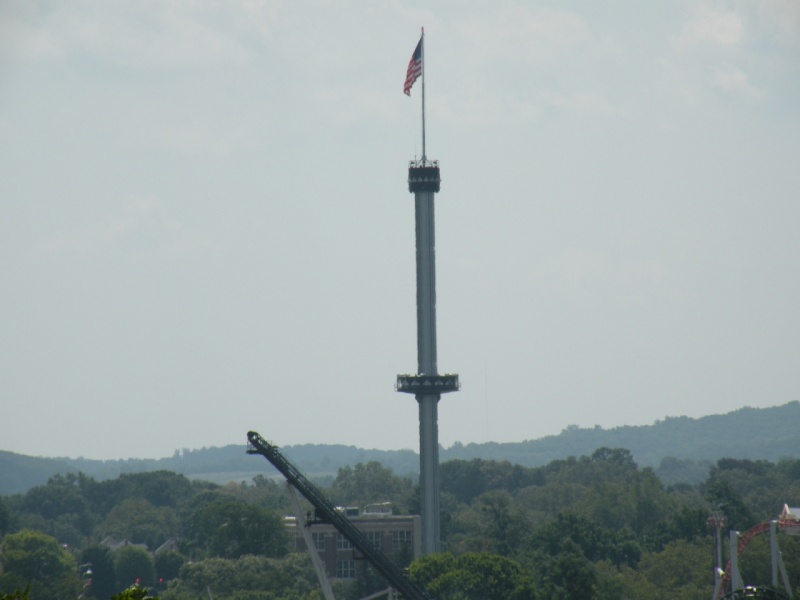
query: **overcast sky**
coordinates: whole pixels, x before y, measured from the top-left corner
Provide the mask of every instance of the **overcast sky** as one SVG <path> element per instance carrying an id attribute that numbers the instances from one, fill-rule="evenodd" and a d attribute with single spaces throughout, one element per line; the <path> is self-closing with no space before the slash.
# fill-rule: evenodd
<path id="1" fill-rule="evenodd" d="M 169 456 L 177 449 L 244 443 L 250 428 L 279 444 L 336 443 L 383 449 L 418 448 L 418 412 L 413 397 L 394 392 L 395 375 L 416 369 L 414 209 L 406 183 L 407 163 L 421 152 L 420 81 L 406 98 L 401 89 L 422 26 L 426 27 L 427 156 L 440 160 L 443 180 L 436 207 L 439 369 L 460 374 L 463 389 L 440 402 L 439 442 L 523 441 L 579 427 L 651 424 L 667 416 L 700 416 L 800 400 L 800 4 L 796 0 L 611 2 L 287 0 L 204 2 L 0 0 L 0 449 L 33 455 L 108 458 Z"/>

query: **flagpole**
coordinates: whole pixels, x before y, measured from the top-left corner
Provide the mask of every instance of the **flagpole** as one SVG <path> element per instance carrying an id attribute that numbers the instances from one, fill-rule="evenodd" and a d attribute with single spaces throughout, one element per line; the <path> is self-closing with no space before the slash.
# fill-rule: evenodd
<path id="1" fill-rule="evenodd" d="M 422 81 L 422 159 L 423 165 L 426 161 L 426 142 L 425 119 L 425 55 L 424 32 L 424 27 L 422 27 L 421 38 L 421 52 L 422 74 L 421 73 Z"/>

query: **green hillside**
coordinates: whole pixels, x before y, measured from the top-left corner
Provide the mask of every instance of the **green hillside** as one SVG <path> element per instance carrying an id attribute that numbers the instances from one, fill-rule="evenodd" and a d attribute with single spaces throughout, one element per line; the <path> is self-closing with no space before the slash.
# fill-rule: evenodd
<path id="1" fill-rule="evenodd" d="M 534 467 L 571 456 L 589 455 L 599 447 L 628 449 L 638 465 L 653 467 L 665 483 L 687 481 L 695 483 L 706 478 L 710 465 L 721 458 L 777 461 L 781 458 L 800 458 L 800 437 L 796 434 L 800 421 L 800 402 L 794 401 L 781 406 L 760 409 L 747 407 L 722 415 L 712 415 L 696 419 L 685 417 L 668 417 L 648 426 L 622 426 L 610 429 L 568 426 L 560 434 L 516 443 L 454 444 L 451 448 L 441 448 L 440 461 L 480 458 Z M 243 444 L 178 451 L 173 456 L 160 459 L 92 460 L 80 458 L 37 458 L 0 451 L 0 495 L 24 492 L 34 486 L 44 484 L 53 474 L 82 472 L 100 480 L 116 478 L 121 474 L 165 470 L 215 482 L 248 481 L 257 474 L 274 475 L 272 468 L 247 455 Z M 374 461 L 379 462 L 399 475 L 414 475 L 418 470 L 418 454 L 410 450 L 387 451 L 362 449 L 353 446 L 304 444 L 283 448 L 287 455 L 310 476 L 321 481 L 331 480 L 341 467 Z M 268 439 L 270 431 L 261 431 Z"/>
<path id="2" fill-rule="evenodd" d="M 749 459 L 763 459 L 773 461 L 800 456 L 800 437 L 796 434 L 800 422 L 800 402 L 794 401 L 782 406 L 758 409 L 747 407 L 722 415 L 713 415 L 695 419 L 687 417 L 669 417 L 647 426 L 623 426 L 610 429 L 569 426 L 558 435 L 517 443 L 500 444 L 496 443 L 457 445 L 443 452 L 441 460 L 479 458 L 505 460 L 526 466 L 539 466 L 556 459 L 587 454 L 600 447 L 627 448 L 639 465 L 657 467 L 665 457 L 702 462 L 712 462 L 723 457 Z"/>

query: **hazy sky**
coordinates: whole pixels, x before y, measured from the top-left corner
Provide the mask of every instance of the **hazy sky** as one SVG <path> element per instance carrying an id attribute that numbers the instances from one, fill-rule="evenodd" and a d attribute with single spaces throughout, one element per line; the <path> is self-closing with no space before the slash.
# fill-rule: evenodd
<path id="1" fill-rule="evenodd" d="M 381 449 L 418 448 L 418 412 L 413 397 L 394 392 L 395 375 L 416 370 L 414 211 L 406 183 L 407 162 L 421 151 L 419 81 L 408 98 L 401 92 L 408 60 L 425 25 L 428 157 L 441 160 L 442 186 L 436 201 L 440 372 L 459 372 L 463 390 L 440 401 L 440 443 L 531 440 L 576 426 L 650 424 L 667 416 L 698 416 L 800 400 L 800 4 L 796 0 L 747 2 L 535 1 L 131 1 L 127 2 L 0 0 L 0 449 L 35 455 L 104 458 L 168 456 L 178 449 L 244 443 L 250 428 L 279 444 L 340 443 Z"/>

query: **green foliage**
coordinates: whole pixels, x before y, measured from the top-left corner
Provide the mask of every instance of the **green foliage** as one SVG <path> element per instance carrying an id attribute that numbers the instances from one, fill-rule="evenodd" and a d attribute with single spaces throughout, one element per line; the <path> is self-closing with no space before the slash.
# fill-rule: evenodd
<path id="1" fill-rule="evenodd" d="M 216 490 L 225 495 L 239 499 L 249 504 L 253 504 L 286 514 L 292 510 L 291 503 L 287 495 L 284 483 L 279 483 L 272 479 L 265 478 L 262 474 L 253 478 L 253 485 L 247 485 L 244 481 L 236 483 L 229 483 Z"/>
<path id="2" fill-rule="evenodd" d="M 795 425 L 800 419 L 800 402 L 794 401 L 781 406 L 760 409 L 747 407 L 724 415 L 716 415 L 695 419 L 687 417 L 669 417 L 652 425 L 616 427 L 612 429 L 568 427 L 559 435 L 517 443 L 456 444 L 440 452 L 442 461 L 470 461 L 475 458 L 538 468 L 564 456 L 580 456 L 600 447 L 628 448 L 638 464 L 659 467 L 664 456 L 682 462 L 684 473 L 665 473 L 665 484 L 688 482 L 694 484 L 706 479 L 709 464 L 725 456 L 747 457 L 778 461 L 784 457 L 800 457 L 800 438 L 796 434 Z M 82 472 L 98 480 L 114 481 L 125 473 L 166 471 L 210 479 L 223 473 L 238 480 L 242 473 L 257 473 L 262 470 L 253 457 L 245 455 L 242 444 L 223 447 L 176 451 L 174 456 L 156 460 L 134 459 L 112 461 L 36 458 L 0 451 L 0 495 L 23 493 L 57 473 Z M 365 450 L 351 446 L 306 444 L 285 448 L 294 463 L 315 480 L 335 474 L 339 468 L 360 462 L 377 461 L 403 476 L 418 471 L 419 457 L 411 450 L 391 451 Z M 104 508 L 94 507 L 97 512 L 106 513 L 122 496 L 112 495 Z M 473 498 L 490 489 L 485 488 L 473 494 Z M 151 498 L 146 498 L 157 507 L 161 504 Z"/>
<path id="3" fill-rule="evenodd" d="M 0 536 L 3 536 L 9 529 L 11 518 L 11 508 L 9 503 L 7 499 L 0 497 Z"/>
<path id="4" fill-rule="evenodd" d="M 361 506 L 371 503 L 378 502 L 392 501 L 395 511 L 399 513 L 407 512 L 413 491 L 413 487 L 410 479 L 398 477 L 389 469 L 374 460 L 365 464 L 360 462 L 354 467 L 346 467 L 340 468 L 331 488 L 331 495 L 334 502 L 340 505 Z"/>
<path id="5" fill-rule="evenodd" d="M 439 600 L 532 600 L 536 597 L 532 580 L 518 563 L 505 557 L 486 553 L 468 553 L 457 556 L 448 553 L 428 555 L 412 563 L 409 569 L 409 577 L 417 584 L 428 590 L 429 594 Z"/>
<path id="6" fill-rule="evenodd" d="M 153 586 L 156 582 L 155 568 L 153 559 L 149 552 L 143 548 L 138 546 L 126 546 L 116 551 L 114 558 L 117 581 L 117 588 L 125 587 L 137 584 L 141 584 L 147 586 Z"/>
<path id="7" fill-rule="evenodd" d="M 507 461 L 500 462 L 480 459 L 474 459 L 470 461 L 454 460 L 443 463 L 440 468 L 440 478 L 442 491 L 453 495 L 459 502 L 469 503 L 475 498 L 489 491 L 503 490 L 511 492 L 533 485 L 541 485 L 544 481 L 544 473 L 539 470 L 526 468 L 519 465 L 513 465 Z"/>
<path id="8" fill-rule="evenodd" d="M 97 520 L 80 488 L 81 476 L 70 473 L 65 476 L 57 475 L 50 478 L 46 485 L 34 487 L 25 494 L 21 509 L 34 519 L 37 517 L 41 520 L 31 520 L 29 524 L 38 523 L 41 530 L 55 537 L 64 543 L 75 545 L 90 535 Z"/>
<path id="9" fill-rule="evenodd" d="M 689 599 L 693 598 L 702 599 L 710 598 L 713 591 L 713 559 L 711 550 L 712 546 L 709 538 L 705 544 L 697 545 L 681 540 L 669 543 L 662 551 L 644 556 L 639 566 L 639 572 L 656 590 L 669 591 L 673 594 L 669 598 L 677 597 Z"/>
<path id="10" fill-rule="evenodd" d="M 794 426 L 800 419 L 800 402 L 792 401 L 782 406 L 760 409 L 747 407 L 724 415 L 714 415 L 696 419 L 685 417 L 668 417 L 649 426 L 622 426 L 611 429 L 568 427 L 559 435 L 519 443 L 501 444 L 497 443 L 458 445 L 441 453 L 442 460 L 469 459 L 479 456 L 484 459 L 504 460 L 527 466 L 543 465 L 564 456 L 588 454 L 598 447 L 620 447 L 629 449 L 639 464 L 655 467 L 667 456 L 682 460 L 688 459 L 696 462 L 715 461 L 724 456 L 746 456 L 774 460 L 788 456 L 800 456 L 800 442 Z"/>
<path id="11" fill-rule="evenodd" d="M 118 539 L 127 539 L 136 544 L 146 544 L 150 549 L 155 549 L 166 541 L 179 535 L 180 525 L 176 511 L 170 506 L 155 506 L 146 499 L 142 498 L 124 498 L 120 503 L 113 507 L 104 520 L 97 526 L 96 535 L 100 538 L 112 536 Z"/>
<path id="12" fill-rule="evenodd" d="M 722 511 L 727 517 L 729 528 L 744 531 L 756 524 L 756 520 L 753 514 L 745 504 L 740 494 L 736 491 L 731 483 L 725 479 L 712 479 L 707 487 L 706 495 L 710 505 Z"/>
<path id="13" fill-rule="evenodd" d="M 178 552 L 170 550 L 166 550 L 155 555 L 155 563 L 156 575 L 160 586 L 162 582 L 167 582 L 178 577 L 181 568 L 186 562 L 186 558 Z"/>
<path id="14" fill-rule="evenodd" d="M 136 584 L 111 597 L 111 600 L 159 600 L 157 596 L 153 596 L 149 595 L 148 590 L 140 585 Z"/>
<path id="15" fill-rule="evenodd" d="M 185 476 L 166 471 L 156 471 L 152 472 L 122 474 L 116 479 L 100 482 L 89 480 L 85 482 L 84 487 L 87 498 L 99 513 L 106 514 L 125 500 L 142 500 L 157 508 L 170 508 L 175 509 L 191 499 L 197 491 L 198 484 L 194 484 Z M 209 484 L 199 484 L 201 488 L 207 488 Z"/>
<path id="16" fill-rule="evenodd" d="M 86 548 L 81 552 L 80 559 L 80 565 L 90 565 L 92 571 L 90 592 L 93 597 L 100 599 L 109 598 L 118 588 L 113 556 L 107 546 L 94 545 Z"/>
<path id="17" fill-rule="evenodd" d="M 684 597 L 675 595 L 671 590 L 662 590 L 649 581 L 642 574 L 627 566 L 618 569 L 609 563 L 602 561 L 595 565 L 595 573 L 596 579 L 592 596 L 592 600 L 618 600 L 622 599 L 639 600 L 671 600 Z M 709 596 L 697 600 L 708 600 Z"/>
<path id="18" fill-rule="evenodd" d="M 0 479 L 0 495 L 23 494 L 36 485 L 42 485 L 51 477 L 57 473 L 64 473 L 77 470 L 70 465 L 68 460 L 27 456 L 0 450 L 0 471 L 3 475 Z"/>
<path id="19" fill-rule="evenodd" d="M 585 556 L 578 545 L 571 540 L 567 540 L 562 545 L 560 552 L 556 554 L 543 556 L 538 568 L 538 575 L 537 580 L 541 589 L 541 598 L 564 600 L 580 600 L 591 597 L 596 581 L 596 577 L 593 565 Z"/>
<path id="20" fill-rule="evenodd" d="M 783 504 L 800 505 L 800 459 L 783 459 L 775 464 L 764 460 L 720 459 L 701 486 L 678 481 L 666 487 L 651 468 L 639 468 L 629 450 L 602 446 L 588 455 L 555 460 L 543 466 L 529 467 L 487 459 L 458 460 L 442 463 L 442 546 L 447 552 L 435 560 L 414 562 L 419 578 L 431 582 L 445 599 L 484 598 L 503 593 L 539 600 L 555 598 L 628 599 L 706 598 L 710 596 L 712 544 L 705 521 L 712 509 L 722 507 L 732 526 L 743 532 L 751 524 L 774 518 Z M 74 562 L 61 544 L 74 548 L 80 564 L 93 563 L 93 586 L 82 592 L 100 600 L 133 583 L 136 577 L 150 586 L 161 578 L 169 582 L 162 595 L 165 600 L 196 600 L 207 595 L 206 585 L 219 600 L 319 600 L 318 588 L 306 554 L 289 554 L 282 516 L 290 511 L 283 484 L 262 476 L 249 485 L 240 482 L 220 486 L 196 483 L 170 472 L 128 474 L 115 480 L 97 481 L 82 474 L 58 476 L 24 494 L 0 499 L 0 526 L 20 535 L 25 527 L 43 533 L 70 562 L 68 581 L 81 585 Z M 416 491 L 411 482 L 376 462 L 341 468 L 328 494 L 342 505 L 362 505 L 377 501 L 391 501 L 396 512 L 415 511 Z M 105 534 L 147 544 L 150 551 L 168 538 L 176 538 L 178 551 L 159 552 L 154 561 L 144 549 L 136 550 L 145 567 L 114 565 L 108 548 L 97 544 Z M 741 560 L 745 581 L 760 584 L 770 577 L 765 537 L 755 539 Z M 362 598 L 383 585 L 379 578 L 368 575 L 354 581 L 337 582 L 337 597 L 347 600 Z M 800 540 L 781 535 L 781 548 L 793 586 L 800 586 Z M 17 576 L 13 556 L 0 577 L 0 592 L 10 593 L 36 578 Z M 134 563 L 129 548 L 113 556 L 120 562 Z M 686 466 L 684 461 L 662 463 L 677 473 Z M 31 598 L 59 597 L 39 594 L 32 585 Z M 524 582 L 509 590 L 507 580 Z"/>
<path id="21" fill-rule="evenodd" d="M 546 477 L 546 481 L 558 481 L 578 483 L 587 486 L 603 483 L 630 483 L 637 473 L 637 466 L 628 450 L 619 448 L 610 448 L 602 447 L 594 451 L 591 456 L 569 457 L 565 460 L 556 460 L 542 468 Z"/>
<path id="22" fill-rule="evenodd" d="M 507 556 L 517 550 L 529 529 L 528 516 L 525 510 L 512 495 L 505 491 L 498 490 L 487 492 L 476 498 L 469 507 L 462 507 L 448 520 L 447 529 L 449 536 L 445 541 L 444 548 L 458 554 L 478 549 L 496 554 Z"/>
<path id="23" fill-rule="evenodd" d="M 592 562 L 607 561 L 618 567 L 625 565 L 634 566 L 638 564 L 642 551 L 631 529 L 616 530 L 608 529 L 586 518 L 577 515 L 559 513 L 555 519 L 533 532 L 527 543 L 531 552 L 539 551 L 548 556 L 554 556 L 567 552 L 574 553 L 578 552 Z"/>
<path id="24" fill-rule="evenodd" d="M 687 483 L 691 485 L 695 485 L 701 483 L 708 477 L 712 462 L 707 460 L 701 461 L 686 459 L 678 459 L 668 455 L 661 460 L 655 471 L 661 481 L 667 486 L 682 483 Z"/>
<path id="25" fill-rule="evenodd" d="M 366 566 L 363 568 L 357 568 L 355 579 L 332 579 L 331 584 L 336 600 L 360 600 L 372 594 L 386 589 L 388 584 L 373 568 Z M 406 565 L 412 561 L 408 559 Z"/>
<path id="26" fill-rule="evenodd" d="M 29 600 L 29 585 L 23 590 L 16 589 L 11 593 L 0 593 L 0 600 Z"/>
<path id="27" fill-rule="evenodd" d="M 208 556 L 235 558 L 249 554 L 276 557 L 284 556 L 288 549 L 288 540 L 282 518 L 272 511 L 230 498 L 219 497 L 209 502 L 200 504 L 188 516 L 186 534 L 196 549 Z"/>
<path id="28" fill-rule="evenodd" d="M 293 554 L 281 559 L 274 559 L 261 556 L 245 556 L 235 559 L 212 558 L 185 564 L 180 573 L 180 578 L 170 583 L 168 588 L 162 595 L 163 600 L 194 600 L 200 597 L 206 598 L 209 588 L 215 598 L 249 600 L 318 600 L 318 584 L 310 561 L 305 554 Z"/>
<path id="29" fill-rule="evenodd" d="M 726 512 L 736 517 L 736 529 L 744 529 L 753 524 L 771 519 L 788 499 L 800 497 L 800 460 L 783 459 L 777 465 L 763 460 L 755 461 L 735 459 L 721 459 L 711 470 L 710 475 L 704 487 L 711 502 L 726 503 L 730 505 Z"/>
<path id="30" fill-rule="evenodd" d="M 70 598 L 76 596 L 80 585 L 75 562 L 71 555 L 52 537 L 36 531 L 23 530 L 17 533 L 7 535 L 3 538 L 0 559 L 3 569 L 0 579 L 0 592 L 11 593 L 15 590 L 25 588 L 30 584 L 30 593 L 33 598 L 56 598 L 60 597 Z"/>
<path id="31" fill-rule="evenodd" d="M 709 514 L 708 508 L 684 506 L 684 505 L 668 513 L 657 525 L 657 530 L 647 539 L 650 550 L 661 550 L 669 541 L 682 540 L 689 542 L 704 542 L 709 532 L 707 522 Z"/>
<path id="32" fill-rule="evenodd" d="M 78 477 L 72 473 L 65 476 L 59 475 L 53 476 L 45 486 L 38 486 L 28 491 L 24 498 L 23 508 L 28 512 L 36 513 L 47 519 L 53 519 L 63 514 L 85 514 L 88 510 L 88 504 L 82 495 L 78 485 Z"/>

